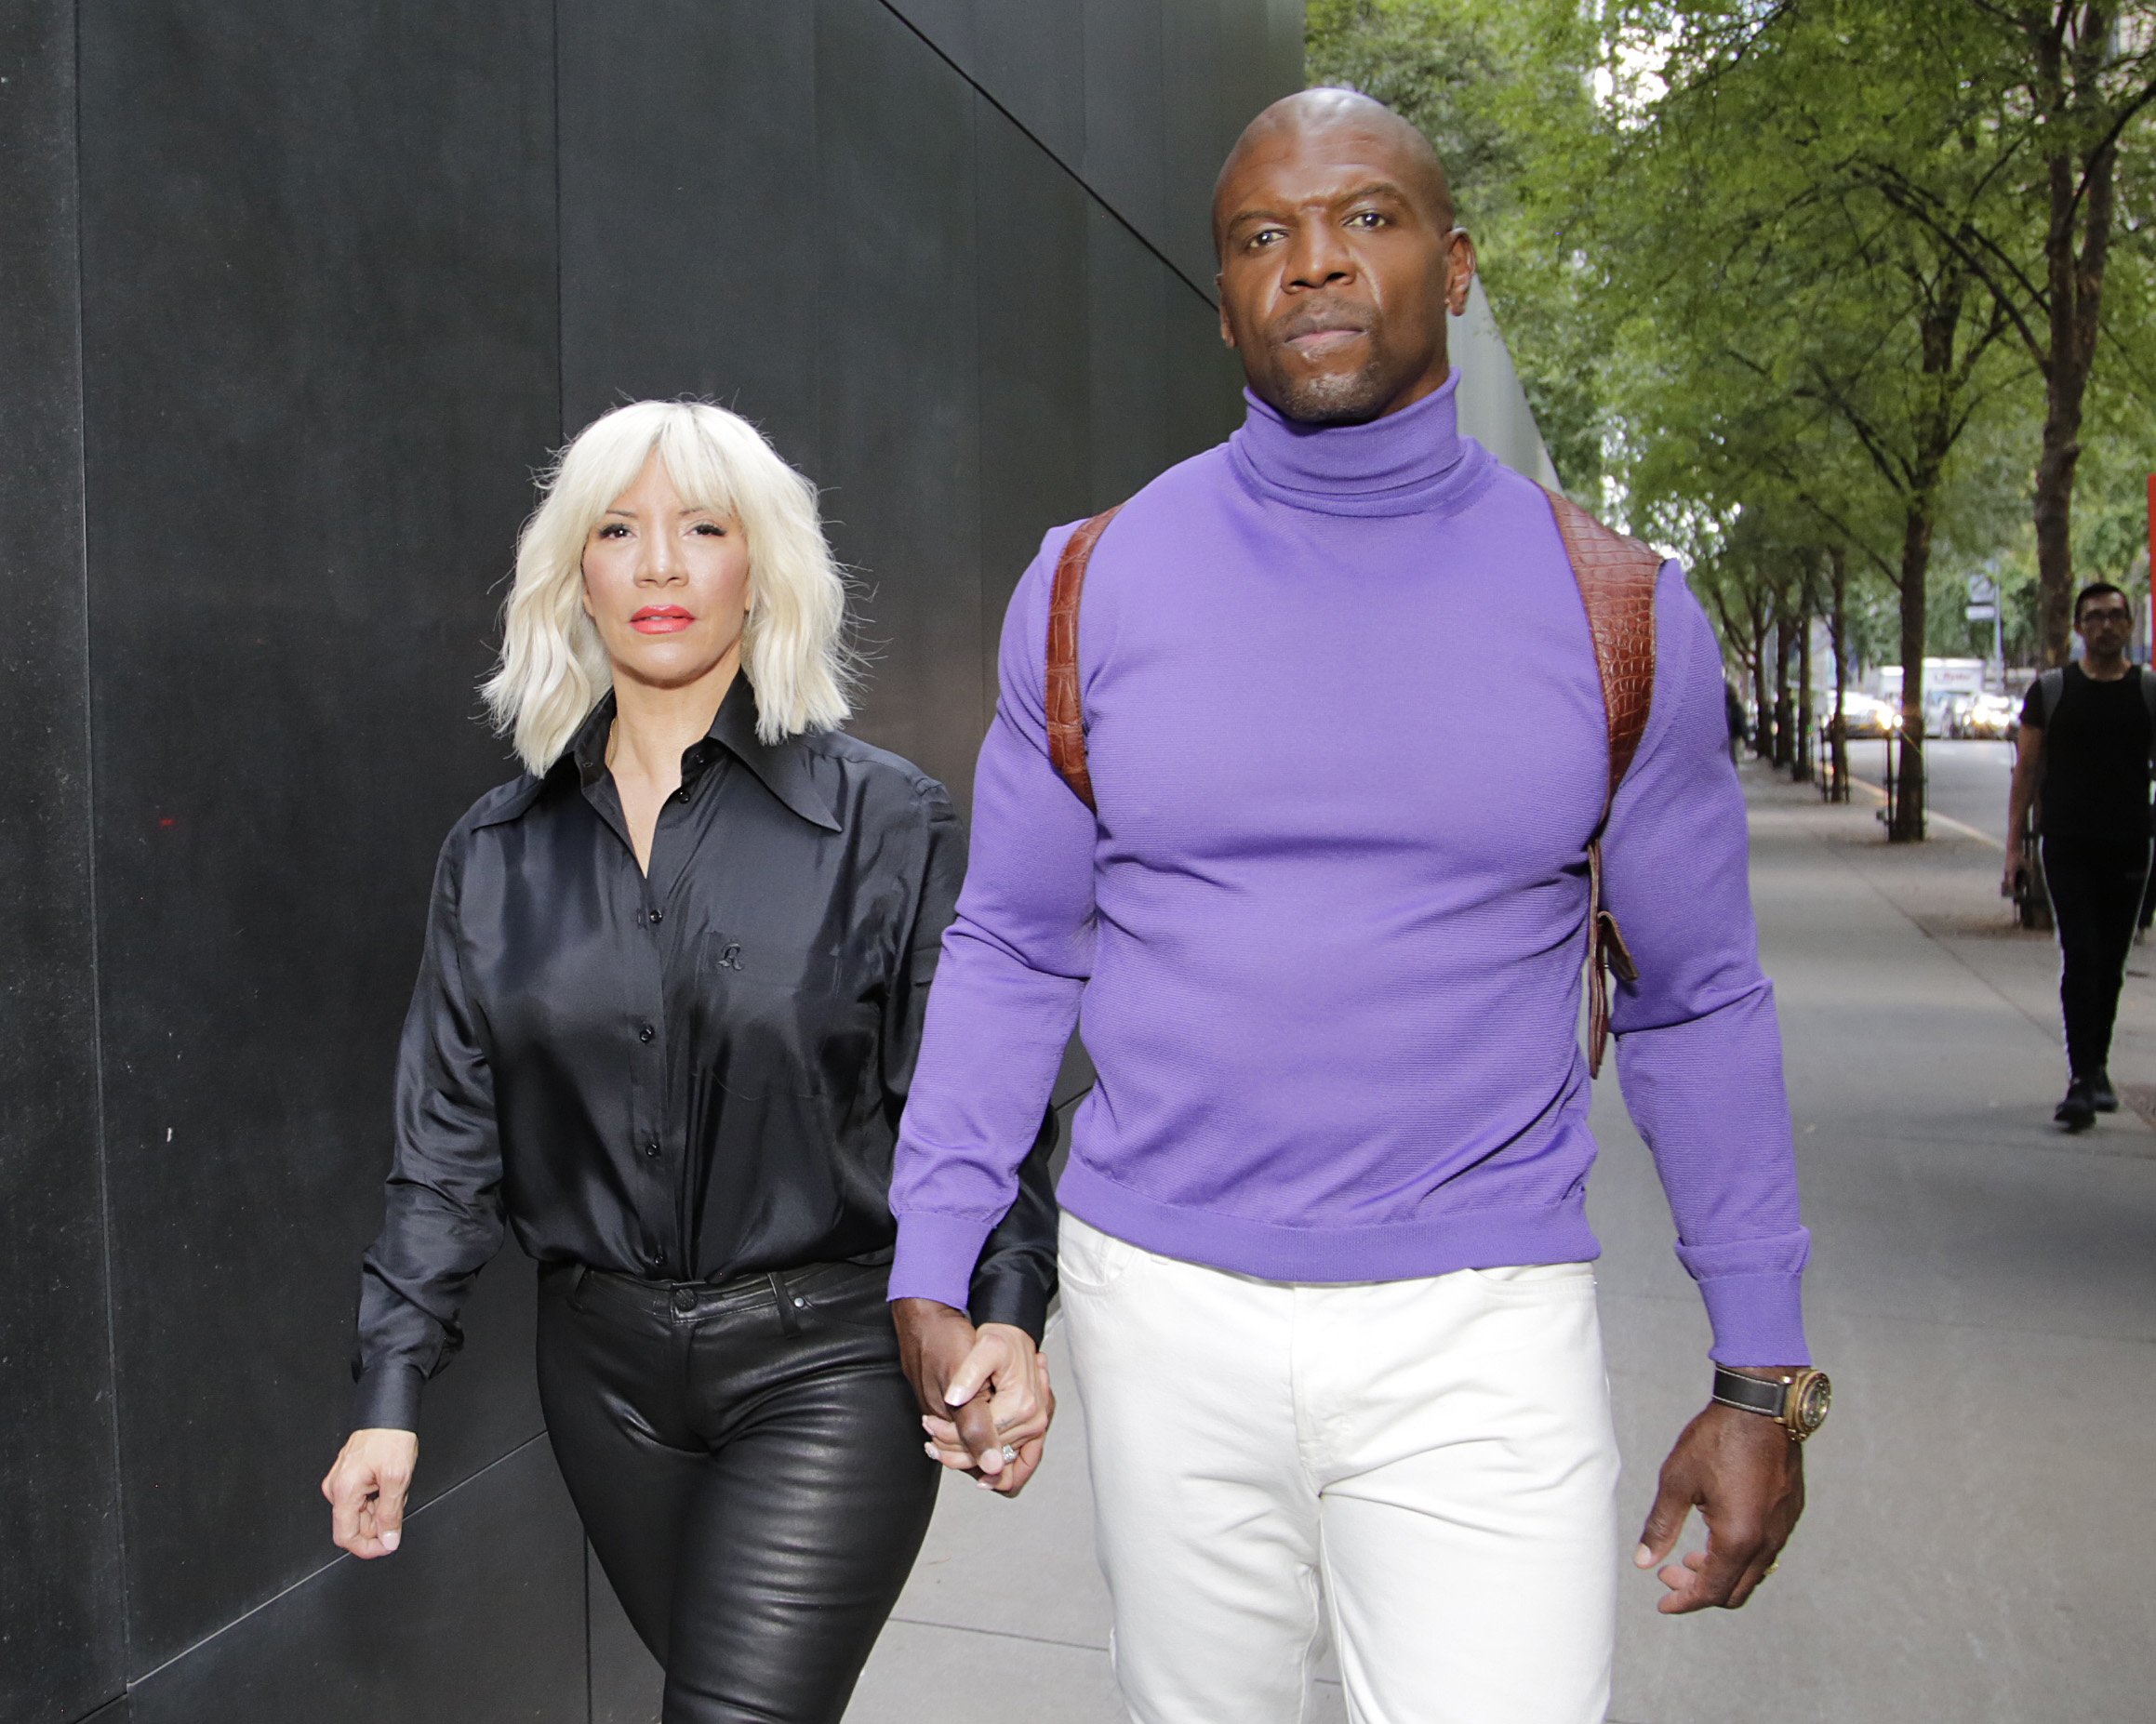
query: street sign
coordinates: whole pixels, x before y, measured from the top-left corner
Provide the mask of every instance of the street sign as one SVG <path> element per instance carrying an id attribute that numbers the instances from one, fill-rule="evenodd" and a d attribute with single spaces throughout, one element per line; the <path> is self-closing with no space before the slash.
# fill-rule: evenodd
<path id="1" fill-rule="evenodd" d="M 1990 622 L 1997 619 L 1998 610 L 1994 602 L 1971 603 L 1965 608 L 1965 619 L 1970 622 Z"/>

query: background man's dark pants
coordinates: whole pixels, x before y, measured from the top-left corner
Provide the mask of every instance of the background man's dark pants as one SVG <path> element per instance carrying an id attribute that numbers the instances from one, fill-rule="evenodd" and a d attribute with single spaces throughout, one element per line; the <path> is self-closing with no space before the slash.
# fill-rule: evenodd
<path id="1" fill-rule="evenodd" d="M 2061 1001 L 2069 1069 L 2074 1077 L 2093 1080 L 2106 1071 L 2120 988 L 2149 869 L 2150 841 L 2138 834 L 2121 843 L 2095 843 L 2046 837 L 2042 842 L 2042 855 L 2062 955 Z"/>

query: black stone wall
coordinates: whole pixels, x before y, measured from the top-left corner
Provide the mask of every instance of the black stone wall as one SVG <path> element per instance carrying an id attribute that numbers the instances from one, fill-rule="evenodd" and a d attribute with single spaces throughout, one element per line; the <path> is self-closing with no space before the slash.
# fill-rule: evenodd
<path id="1" fill-rule="evenodd" d="M 1204 206 L 1218 157 L 1250 112 L 1300 82 L 1301 4 L 1278 0 L 504 0 L 325 7 L 294 0 L 20 0 L 0 9 L 0 1495 L 11 1505 L 0 1586 L 0 1719 L 334 1723 L 647 1718 L 649 1667 L 593 1575 L 544 1443 L 528 1367 L 532 1275 L 512 1251 L 480 1281 L 467 1353 L 430 1393 L 413 1535 L 390 1562 L 333 1561 L 316 1482 L 343 1433 L 355 1259 L 378 1221 L 392 1048 L 414 967 L 433 849 L 459 810 L 510 770 L 473 701 L 531 471 L 569 432 L 620 398 L 708 392 L 751 415 L 818 482 L 878 658 L 858 729 L 965 789 L 989 709 L 1002 604 L 1045 528 L 1109 503 L 1235 422 L 1234 374 L 1215 339 Z"/>

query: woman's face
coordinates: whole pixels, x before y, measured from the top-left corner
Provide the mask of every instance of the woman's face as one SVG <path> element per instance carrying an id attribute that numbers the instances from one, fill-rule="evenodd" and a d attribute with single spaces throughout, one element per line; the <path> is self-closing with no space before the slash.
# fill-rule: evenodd
<path id="1" fill-rule="evenodd" d="M 582 557 L 584 608 L 597 628 L 616 675 L 664 689 L 686 686 L 716 673 L 729 680 L 738 668 L 741 638 L 750 601 L 750 557 L 739 523 L 731 517 L 685 506 L 656 448 L 631 486 L 615 498 L 587 537 Z"/>

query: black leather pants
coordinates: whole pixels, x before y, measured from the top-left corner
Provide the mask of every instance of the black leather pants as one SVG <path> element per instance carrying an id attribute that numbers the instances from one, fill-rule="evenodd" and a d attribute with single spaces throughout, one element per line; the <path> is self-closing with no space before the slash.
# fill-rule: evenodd
<path id="1" fill-rule="evenodd" d="M 555 1455 L 592 1545 L 637 1631 L 666 1669 L 664 1724 L 836 1724 L 929 1526 L 939 1468 L 928 1457 L 884 1294 L 888 1270 L 831 1264 L 719 1289 L 672 1285 L 556 1266 L 542 1273 L 538 1359 L 540 1396 Z"/>

